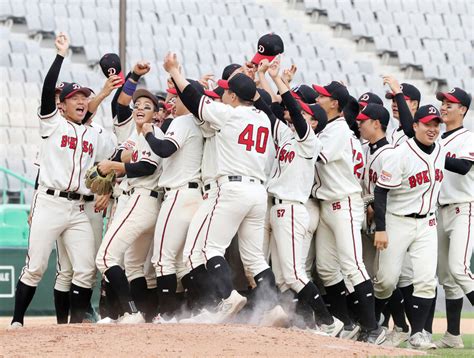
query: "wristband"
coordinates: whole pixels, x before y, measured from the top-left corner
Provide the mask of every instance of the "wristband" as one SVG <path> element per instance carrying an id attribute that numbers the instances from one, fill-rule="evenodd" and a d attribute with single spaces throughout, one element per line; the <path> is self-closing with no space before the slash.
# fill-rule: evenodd
<path id="1" fill-rule="evenodd" d="M 129 80 L 127 80 L 124 85 L 122 90 L 125 94 L 129 96 L 133 96 L 133 94 L 135 91 L 137 87 L 137 84 L 132 82 Z"/>
<path id="2" fill-rule="evenodd" d="M 132 71 L 131 76 L 130 74 L 130 78 L 136 82 L 138 82 L 141 76 Z"/>

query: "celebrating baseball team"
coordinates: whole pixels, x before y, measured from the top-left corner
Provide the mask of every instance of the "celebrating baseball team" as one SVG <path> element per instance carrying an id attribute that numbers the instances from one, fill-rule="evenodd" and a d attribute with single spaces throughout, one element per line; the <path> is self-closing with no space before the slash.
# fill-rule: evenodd
<path id="1" fill-rule="evenodd" d="M 217 82 L 208 74 L 199 79 L 185 78 L 186 65 L 171 51 L 154 71 L 166 71 L 169 75 L 165 98 L 136 85 L 151 71 L 151 64 L 143 60 L 124 76 L 117 54 L 105 54 L 99 63 L 107 80 L 99 93 L 75 83 L 58 83 L 61 66 L 70 46 L 67 34 L 59 33 L 55 41 L 57 54 L 44 80 L 38 113 L 42 142 L 37 162 L 39 168 L 31 210 L 27 259 L 16 286 L 14 314 L 9 329 L 22 328 L 28 307 L 45 272 L 51 252 L 56 247 L 57 267 L 54 295 L 57 323 L 83 323 L 93 309 L 90 302 L 98 270 L 102 276 L 99 324 L 180 323 L 218 324 L 231 322 L 302 329 L 318 334 L 394 347 L 406 342 L 412 349 L 463 348 L 460 326 L 464 294 L 474 306 L 474 277 L 469 268 L 473 248 L 471 224 L 474 220 L 474 133 L 462 127 L 472 99 L 461 87 L 437 94 L 438 103 L 422 105 L 418 88 L 387 75 L 380 79 L 390 90 L 382 95 L 392 101 L 391 114 L 400 126 L 389 130 L 390 114 L 379 95 L 368 91 L 357 99 L 351 96 L 344 83 L 335 81 L 325 85 L 291 83 L 297 67 L 280 68 L 283 41 L 276 33 L 265 34 L 258 41 L 256 54 L 245 64 L 228 64 Z M 439 341 L 433 342 L 431 335 L 438 281 L 446 293 L 447 331 Z M 112 133 L 94 122 L 94 115 L 103 100 L 115 91 L 111 108 Z M 238 276 L 245 281 L 245 289 L 236 286 Z"/>

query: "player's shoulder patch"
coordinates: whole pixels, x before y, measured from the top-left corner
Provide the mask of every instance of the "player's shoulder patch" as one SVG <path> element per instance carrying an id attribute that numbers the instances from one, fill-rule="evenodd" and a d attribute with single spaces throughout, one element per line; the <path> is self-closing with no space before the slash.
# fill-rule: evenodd
<path id="1" fill-rule="evenodd" d="M 392 174 L 385 170 L 382 170 L 379 179 L 383 182 L 390 182 L 390 181 L 392 178 Z"/>

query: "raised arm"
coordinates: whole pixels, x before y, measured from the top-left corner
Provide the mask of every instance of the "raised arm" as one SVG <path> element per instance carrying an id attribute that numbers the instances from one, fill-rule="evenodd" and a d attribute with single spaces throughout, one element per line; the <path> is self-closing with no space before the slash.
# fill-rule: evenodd
<path id="1" fill-rule="evenodd" d="M 299 138 L 304 138 L 308 131 L 308 125 L 306 121 L 302 116 L 300 107 L 296 101 L 293 97 L 287 85 L 285 84 L 280 75 L 280 64 L 278 60 L 274 60 L 270 66 L 268 71 L 278 89 L 284 103 L 288 109 L 294 126 Z"/>
<path id="2" fill-rule="evenodd" d="M 407 104 L 403 93 L 398 82 L 394 77 L 390 76 L 383 76 L 383 83 L 389 85 L 391 90 L 394 94 L 394 98 L 397 104 L 399 115 L 400 126 L 405 134 L 410 138 L 414 137 L 415 134 L 413 128 L 413 117 Z"/>
<path id="3" fill-rule="evenodd" d="M 50 114 L 54 112 L 56 108 L 55 88 L 59 75 L 62 63 L 64 59 L 67 55 L 69 47 L 69 41 L 65 33 L 61 32 L 57 36 L 55 40 L 55 45 L 57 50 L 57 54 L 45 78 L 43 85 L 41 99 L 40 113 L 42 116 Z"/>

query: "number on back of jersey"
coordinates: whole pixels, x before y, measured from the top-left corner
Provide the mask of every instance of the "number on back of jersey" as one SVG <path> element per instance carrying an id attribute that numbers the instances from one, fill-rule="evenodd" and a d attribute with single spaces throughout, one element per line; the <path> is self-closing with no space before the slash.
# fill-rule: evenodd
<path id="1" fill-rule="evenodd" d="M 254 124 L 248 124 L 238 137 L 238 143 L 245 146 L 246 151 L 251 151 L 254 146 L 257 153 L 265 153 L 267 145 L 269 134 L 269 129 L 266 127 L 257 127 L 255 139 L 254 136 Z"/>

